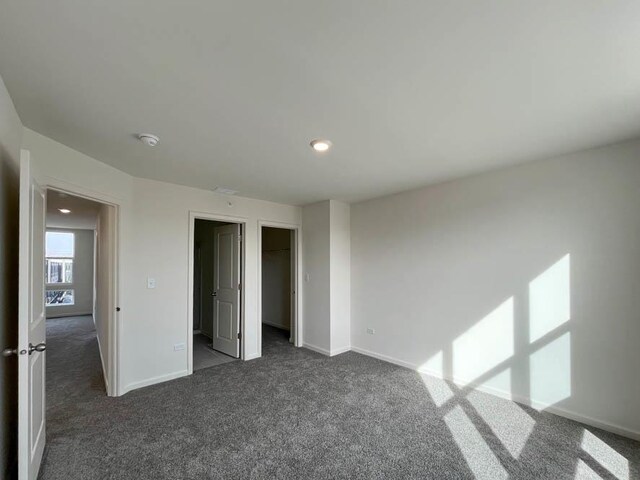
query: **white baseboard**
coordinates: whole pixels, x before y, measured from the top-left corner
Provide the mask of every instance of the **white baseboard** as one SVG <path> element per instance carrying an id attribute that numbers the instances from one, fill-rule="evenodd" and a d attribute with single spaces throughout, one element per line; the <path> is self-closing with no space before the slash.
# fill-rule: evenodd
<path id="1" fill-rule="evenodd" d="M 182 377 L 188 375 L 188 370 L 183 370 L 175 372 L 169 374 L 158 376 L 144 380 L 136 382 L 131 383 L 124 388 L 123 394 L 127 393 L 133 390 L 160 383 Z"/>
<path id="2" fill-rule="evenodd" d="M 307 343 L 303 343 L 303 347 L 322 354 L 327 356 L 331 356 L 331 352 L 329 350 Z"/>
<path id="3" fill-rule="evenodd" d="M 247 361 L 252 360 L 258 358 L 260 358 L 260 355 L 257 353 L 251 353 L 253 354 L 245 355 L 244 361 Z"/>
<path id="4" fill-rule="evenodd" d="M 263 320 L 262 323 L 266 325 L 271 326 L 275 328 L 282 329 L 280 330 L 290 331 L 290 328 L 281 324 L 276 324 L 276 323 Z"/>
<path id="5" fill-rule="evenodd" d="M 330 356 L 334 356 L 347 352 L 351 350 L 351 346 L 345 346 L 343 347 L 342 347 L 331 350 L 330 355 Z"/>
<path id="6" fill-rule="evenodd" d="M 413 364 L 385 355 L 381 354 L 358 347 L 352 346 L 351 350 L 358 353 L 375 358 L 413 370 L 417 370 L 417 367 Z"/>
<path id="7" fill-rule="evenodd" d="M 547 412 L 597 428 L 629 438 L 636 440 L 640 440 L 640 432 L 626 428 L 616 424 L 602 421 L 556 406 L 549 406 L 515 394 L 491 387 L 483 386 L 474 386 L 473 389 L 481 392 L 529 406 L 535 409 Z M 352 346 L 351 350 L 361 354 L 416 371 L 416 372 L 452 382 L 460 386 L 469 386 L 466 380 L 443 375 L 437 372 L 419 368 L 419 365 L 415 364 L 386 355 L 371 351 L 358 347 Z"/>
<path id="8" fill-rule="evenodd" d="M 68 313 L 50 314 L 46 314 L 46 319 L 51 319 L 68 317 L 85 316 L 89 316 L 89 315 L 93 316 L 93 312 L 91 311 L 87 311 L 89 312 L 82 312 L 74 313 L 76 312 Z M 54 307 L 48 307 L 51 308 L 56 308 Z"/>
<path id="9" fill-rule="evenodd" d="M 96 337 L 98 345 L 100 358 L 102 367 L 103 376 L 105 384 L 107 395 L 111 395 L 112 391 L 111 393 L 109 382 L 109 373 L 106 368 L 103 354 L 103 350 L 101 344 L 99 336 L 96 329 Z M 95 325 L 95 319 L 94 322 Z"/>
<path id="10" fill-rule="evenodd" d="M 351 350 L 351 346 L 340 347 L 332 350 L 328 350 L 324 348 L 311 344 L 307 343 L 303 343 L 302 347 L 306 348 L 330 357 L 338 355 L 346 352 Z"/>

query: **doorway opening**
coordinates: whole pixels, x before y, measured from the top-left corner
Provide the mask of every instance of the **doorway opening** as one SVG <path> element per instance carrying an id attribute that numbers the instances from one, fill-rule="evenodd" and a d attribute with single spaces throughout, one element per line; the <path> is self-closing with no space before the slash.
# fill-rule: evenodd
<path id="1" fill-rule="evenodd" d="M 74 395 L 115 395 L 115 334 L 116 206 L 49 188 L 46 192 L 44 286 L 44 299 L 46 320 L 47 356 L 46 394 L 49 405 L 55 405 L 67 398 L 70 390 L 74 390 Z"/>
<path id="2" fill-rule="evenodd" d="M 193 231 L 193 300 L 192 304 L 193 322 L 193 331 L 191 355 L 193 371 L 211 367 L 234 361 L 240 358 L 242 337 L 241 327 L 242 305 L 242 224 L 209 219 L 194 218 Z"/>
<path id="3" fill-rule="evenodd" d="M 297 298 L 296 294 L 297 276 L 297 233 L 296 229 L 262 225 L 260 234 L 261 272 L 261 310 L 262 352 L 263 356 L 279 352 L 296 344 L 297 318 Z"/>

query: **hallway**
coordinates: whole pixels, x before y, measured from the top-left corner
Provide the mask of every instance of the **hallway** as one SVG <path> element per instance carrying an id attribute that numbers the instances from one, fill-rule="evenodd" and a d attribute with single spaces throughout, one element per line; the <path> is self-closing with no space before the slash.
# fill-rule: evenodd
<path id="1" fill-rule="evenodd" d="M 85 316 L 67 317 L 47 319 L 46 324 L 47 330 L 46 388 L 48 433 L 55 430 L 57 421 L 66 421 L 64 412 L 69 404 L 86 401 L 105 396 L 106 393 L 97 339 L 92 316 Z"/>

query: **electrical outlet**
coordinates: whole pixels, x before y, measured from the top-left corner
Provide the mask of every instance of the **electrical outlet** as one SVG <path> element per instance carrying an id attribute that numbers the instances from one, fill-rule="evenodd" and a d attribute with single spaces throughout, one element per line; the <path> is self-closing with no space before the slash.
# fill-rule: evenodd
<path id="1" fill-rule="evenodd" d="M 155 278 L 148 277 L 147 280 L 147 287 L 148 289 L 152 289 L 156 288 L 156 282 Z"/>
<path id="2" fill-rule="evenodd" d="M 176 343 L 178 344 L 174 344 L 174 351 L 180 351 L 185 349 L 185 344 L 183 343 Z"/>
<path id="3" fill-rule="evenodd" d="M 371 335 L 375 334 L 375 329 L 371 328 L 367 328 L 367 334 L 371 334 Z"/>

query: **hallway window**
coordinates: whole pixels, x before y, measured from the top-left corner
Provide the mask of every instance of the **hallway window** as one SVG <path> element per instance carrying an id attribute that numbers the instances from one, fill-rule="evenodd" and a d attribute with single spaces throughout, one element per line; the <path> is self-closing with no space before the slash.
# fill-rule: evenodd
<path id="1" fill-rule="evenodd" d="M 46 306 L 66 305 L 67 306 L 74 305 L 74 290 L 73 289 L 69 290 L 46 290 L 46 300 L 45 302 Z"/>
<path id="2" fill-rule="evenodd" d="M 45 270 L 45 283 L 49 285 L 52 284 L 67 284 L 72 283 L 73 279 L 74 245 L 74 234 L 69 232 L 47 231 L 46 234 Z"/>

